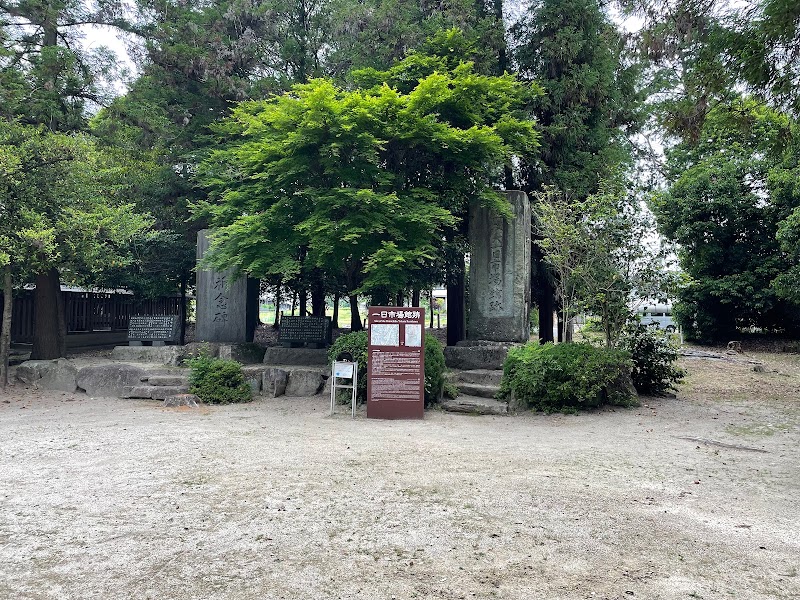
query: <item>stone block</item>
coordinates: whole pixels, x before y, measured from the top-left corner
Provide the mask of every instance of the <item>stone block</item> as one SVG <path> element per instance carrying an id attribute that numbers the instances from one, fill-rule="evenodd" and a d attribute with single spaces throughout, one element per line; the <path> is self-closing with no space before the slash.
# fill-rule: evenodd
<path id="1" fill-rule="evenodd" d="M 255 343 L 242 343 L 240 344 L 220 344 L 218 356 L 223 359 L 234 360 L 242 364 L 255 364 L 262 363 L 265 353 L 265 348 Z"/>
<path id="2" fill-rule="evenodd" d="M 262 385 L 262 394 L 274 398 L 285 394 L 289 376 L 289 371 L 282 369 L 273 367 L 268 369 L 263 372 Z"/>
<path id="3" fill-rule="evenodd" d="M 196 279 L 196 324 L 195 337 L 197 341 L 232 343 L 241 343 L 252 341 L 258 317 L 258 299 L 259 281 L 245 277 L 235 278 L 232 269 L 221 272 L 198 267 Z M 200 230 L 197 237 L 197 259 L 198 265 L 210 247 L 210 230 Z"/>
<path id="4" fill-rule="evenodd" d="M 125 364 L 105 364 L 84 367 L 78 371 L 77 380 L 78 387 L 84 390 L 90 397 L 121 397 L 125 387 L 137 385 L 146 374 L 145 370 L 138 366 Z"/>
<path id="5" fill-rule="evenodd" d="M 196 395 L 190 394 L 175 394 L 164 399 L 164 407 L 180 407 L 185 406 L 193 408 L 199 407 L 202 403 Z"/>
<path id="6" fill-rule="evenodd" d="M 319 393 L 324 384 L 324 377 L 319 371 L 298 369 L 289 372 L 289 376 L 285 391 L 285 396 L 302 397 L 312 396 Z"/>
<path id="7" fill-rule="evenodd" d="M 481 346 L 449 346 L 444 348 L 444 356 L 447 367 L 451 369 L 468 370 L 480 369 L 483 370 L 501 370 L 509 349 L 507 346 L 489 345 L 483 345 Z"/>
<path id="8" fill-rule="evenodd" d="M 478 205 L 471 206 L 469 212 L 470 245 L 471 249 L 469 279 L 469 324 L 467 334 L 468 339 L 519 342 L 526 342 L 529 338 L 529 314 L 531 306 L 531 213 L 530 204 L 526 194 L 520 191 L 508 191 L 506 195 L 514 217 L 507 220 Z"/>
<path id="9" fill-rule="evenodd" d="M 77 390 L 77 381 L 78 368 L 70 361 L 63 358 L 53 360 L 34 360 L 24 362 L 17 367 L 16 376 L 22 382 L 45 389 L 68 392 L 72 393 Z"/>
<path id="10" fill-rule="evenodd" d="M 185 352 L 183 346 L 164 346 L 160 347 L 148 346 L 137 347 L 133 346 L 116 346 L 112 352 L 112 359 L 120 361 L 131 362 L 143 362 L 175 366 L 181 365 L 185 357 Z"/>
<path id="11" fill-rule="evenodd" d="M 445 399 L 441 401 L 441 406 L 444 411 L 463 413 L 478 415 L 507 415 L 509 411 L 508 405 L 504 402 L 486 398 L 462 395 L 455 399 Z"/>
<path id="12" fill-rule="evenodd" d="M 140 378 L 141 381 L 153 386 L 184 386 L 188 385 L 188 373 L 184 375 L 145 375 Z M 129 384 L 134 386 L 134 383 Z"/>
<path id="13" fill-rule="evenodd" d="M 146 399 L 163 400 L 170 396 L 182 394 L 188 392 L 188 386 L 162 386 L 140 385 L 134 386 L 126 386 L 121 397 L 128 399 Z"/>
<path id="14" fill-rule="evenodd" d="M 327 351 L 323 349 L 299 348 L 271 347 L 266 350 L 263 362 L 270 365 L 320 366 L 326 366 L 328 363 Z"/>
<path id="15" fill-rule="evenodd" d="M 202 355 L 206 355 L 210 357 L 219 357 L 220 344 L 211 342 L 192 342 L 183 346 L 186 359 L 198 357 Z"/>

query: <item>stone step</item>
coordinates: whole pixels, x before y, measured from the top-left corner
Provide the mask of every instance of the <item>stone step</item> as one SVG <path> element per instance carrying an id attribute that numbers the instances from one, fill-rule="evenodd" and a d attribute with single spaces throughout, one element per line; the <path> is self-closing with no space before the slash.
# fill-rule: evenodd
<path id="1" fill-rule="evenodd" d="M 452 371 L 452 377 L 451 381 L 457 385 L 461 383 L 471 383 L 483 385 L 487 385 L 500 386 L 503 370 L 476 369 L 474 370 L 458 370 Z"/>
<path id="2" fill-rule="evenodd" d="M 180 387 L 188 386 L 188 375 L 148 375 L 142 377 L 142 381 L 151 386 L 182 386 Z"/>
<path id="3" fill-rule="evenodd" d="M 480 397 L 464 395 L 460 395 L 455 399 L 444 398 L 440 404 L 443 410 L 447 412 L 452 412 L 482 415 L 508 415 L 508 407 L 507 403 L 491 399 Z"/>
<path id="4" fill-rule="evenodd" d="M 187 393 L 188 391 L 188 386 L 169 386 L 140 385 L 136 386 L 127 386 L 123 389 L 122 398 L 129 399 L 145 399 L 164 400 L 170 396 Z"/>
<path id="5" fill-rule="evenodd" d="M 462 382 L 455 384 L 459 390 L 459 395 L 474 396 L 485 398 L 495 398 L 495 397 L 499 391 L 499 386 L 493 385 L 486 385 L 474 383 Z"/>
<path id="6" fill-rule="evenodd" d="M 461 370 L 501 370 L 508 352 L 508 347 L 496 345 L 480 345 L 478 346 L 448 346 L 444 348 L 444 355 L 446 364 L 448 368 Z"/>

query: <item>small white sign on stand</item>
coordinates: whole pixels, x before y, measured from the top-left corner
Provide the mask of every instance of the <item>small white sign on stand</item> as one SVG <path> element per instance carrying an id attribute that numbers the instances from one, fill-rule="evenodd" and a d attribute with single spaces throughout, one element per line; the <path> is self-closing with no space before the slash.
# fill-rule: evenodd
<path id="1" fill-rule="evenodd" d="M 352 417 L 355 417 L 357 397 L 357 388 L 358 366 L 356 362 L 335 361 L 332 368 L 331 395 L 331 415 L 333 415 L 335 407 L 337 389 L 352 389 L 352 405 L 351 409 Z M 341 383 L 337 383 L 337 379 L 351 380 L 351 385 Z"/>

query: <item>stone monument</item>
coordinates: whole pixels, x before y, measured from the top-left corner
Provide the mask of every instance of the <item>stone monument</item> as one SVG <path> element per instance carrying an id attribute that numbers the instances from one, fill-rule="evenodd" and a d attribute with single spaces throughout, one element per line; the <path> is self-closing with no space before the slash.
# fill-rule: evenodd
<path id="1" fill-rule="evenodd" d="M 196 328 L 195 341 L 237 343 L 252 342 L 258 319 L 259 281 L 251 278 L 234 279 L 231 269 L 221 272 L 199 268 L 199 263 L 209 246 L 209 229 L 198 231 L 197 244 L 197 259 Z"/>
<path id="2" fill-rule="evenodd" d="M 466 339 L 497 342 L 527 342 L 529 338 L 529 314 L 531 306 L 531 208 L 527 195 L 521 191 L 506 191 L 506 196 L 510 204 L 513 216 L 509 221 L 485 208 L 474 204 L 470 209 L 469 226 L 471 250 L 469 273 L 469 319 Z"/>

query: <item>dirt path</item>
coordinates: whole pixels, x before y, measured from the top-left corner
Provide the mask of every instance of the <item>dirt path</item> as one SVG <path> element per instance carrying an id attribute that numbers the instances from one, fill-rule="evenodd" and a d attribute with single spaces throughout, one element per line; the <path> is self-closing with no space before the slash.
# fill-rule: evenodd
<path id="1" fill-rule="evenodd" d="M 572 416 L 472 417 L 429 411 L 424 422 L 386 422 L 327 415 L 326 399 L 274 399 L 233 407 L 165 410 L 154 403 L 99 399 L 19 389 L 0 398 L 0 598 L 260 599 L 265 598 L 464 599 L 481 598 L 800 598 L 800 368 L 797 358 L 764 358 L 782 372 L 753 373 L 747 366 L 709 361 L 685 361 L 692 373 L 678 400 L 646 400 L 643 408 Z"/>

